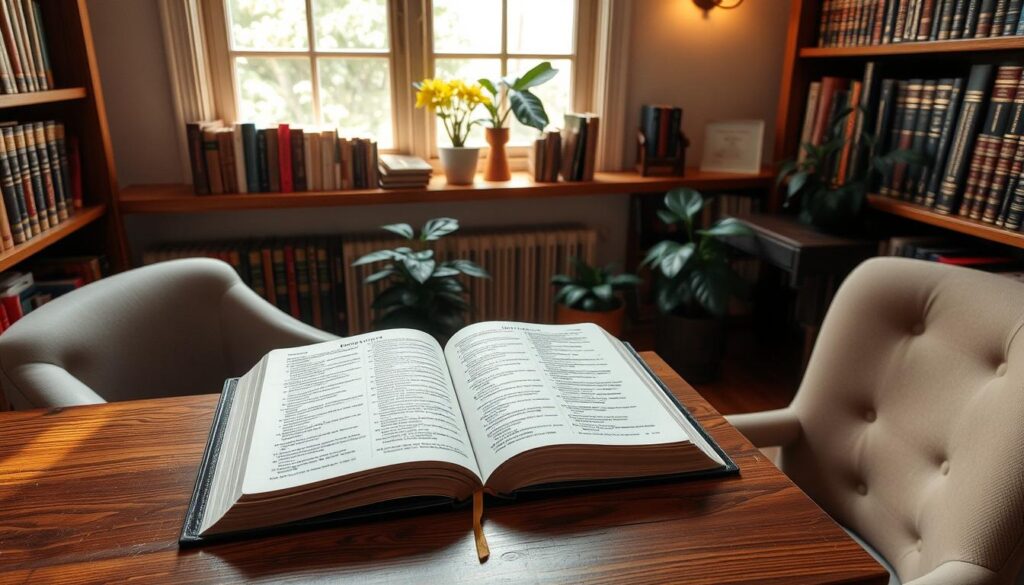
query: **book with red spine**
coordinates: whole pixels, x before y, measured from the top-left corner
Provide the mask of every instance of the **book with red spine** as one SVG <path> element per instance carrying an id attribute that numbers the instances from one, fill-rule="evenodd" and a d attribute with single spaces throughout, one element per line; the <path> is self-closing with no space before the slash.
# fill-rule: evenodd
<path id="1" fill-rule="evenodd" d="M 280 170 L 280 192 L 293 192 L 292 153 L 290 128 L 288 124 L 278 124 L 278 159 Z"/>

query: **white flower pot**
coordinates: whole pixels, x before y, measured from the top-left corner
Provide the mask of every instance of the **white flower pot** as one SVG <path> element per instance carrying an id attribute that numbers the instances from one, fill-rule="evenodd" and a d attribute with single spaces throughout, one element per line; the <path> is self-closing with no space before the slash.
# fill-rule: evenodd
<path id="1" fill-rule="evenodd" d="M 445 173 L 448 184 L 455 185 L 468 185 L 473 183 L 476 172 L 480 148 L 476 147 L 440 147 L 440 157 Z"/>

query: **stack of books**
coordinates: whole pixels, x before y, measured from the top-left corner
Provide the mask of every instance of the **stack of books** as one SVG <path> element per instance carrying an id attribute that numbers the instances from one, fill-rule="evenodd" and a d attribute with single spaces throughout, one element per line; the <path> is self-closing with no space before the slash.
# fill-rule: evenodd
<path id="1" fill-rule="evenodd" d="M 680 147 L 682 116 L 682 108 L 663 105 L 643 105 L 641 109 L 641 130 L 644 136 L 644 147 L 646 156 L 650 158 L 662 158 L 675 157 Z"/>
<path id="2" fill-rule="evenodd" d="M 33 264 L 31 271 L 13 271 L 0 273 L 0 332 L 4 331 L 24 316 L 53 299 L 101 278 L 103 258 L 95 256 L 42 259 Z"/>
<path id="3" fill-rule="evenodd" d="M 291 128 L 289 124 L 279 124 L 275 127 L 258 128 L 253 123 L 237 123 L 229 127 L 218 121 L 188 123 L 186 127 L 194 191 L 198 195 L 235 193 L 302 192 L 376 188 L 378 184 L 377 144 L 372 140 L 361 138 L 340 138 L 336 129 L 318 130 Z"/>
<path id="4" fill-rule="evenodd" d="M 532 148 L 528 154 L 528 171 L 532 179 L 536 182 L 557 182 L 561 164 L 561 132 L 556 131 L 552 132 L 543 132 L 541 136 L 535 140 Z"/>
<path id="5" fill-rule="evenodd" d="M 561 177 L 567 181 L 589 181 L 593 180 L 596 151 L 600 119 L 596 114 L 566 114 L 564 127 L 562 134 Z"/>
<path id="6" fill-rule="evenodd" d="M 76 142 L 66 144 L 64 124 L 52 121 L 0 124 L 0 189 L 2 196 L 0 203 L 0 250 L 7 250 L 32 239 L 55 227 L 73 214 L 74 209 L 82 206 L 81 174 Z"/>
<path id="7" fill-rule="evenodd" d="M 380 186 L 385 189 L 410 188 L 425 188 L 429 183 L 433 169 L 431 165 L 421 158 L 409 155 L 389 154 L 380 155 L 379 171 Z"/>
<path id="8" fill-rule="evenodd" d="M 822 9 L 818 44 L 822 47 L 842 47 L 939 40 L 1015 36 L 1024 34 L 1024 20 L 1022 16 L 1022 2 L 1016 0 L 825 0 Z"/>
<path id="9" fill-rule="evenodd" d="M 50 90 L 54 88 L 54 83 L 38 0 L 6 0 L 0 4 L 0 44 L 4 48 L 0 53 L 0 88 L 3 94 L 11 94 Z"/>

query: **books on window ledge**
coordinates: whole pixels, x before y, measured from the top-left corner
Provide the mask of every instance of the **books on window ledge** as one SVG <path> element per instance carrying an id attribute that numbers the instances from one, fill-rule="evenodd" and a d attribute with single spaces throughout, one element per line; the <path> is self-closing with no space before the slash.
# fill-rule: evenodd
<path id="1" fill-rule="evenodd" d="M 561 177 L 567 181 L 589 181 L 593 180 L 600 119 L 597 115 L 588 113 L 580 114 L 569 113 L 564 116 L 565 122 L 561 138 L 562 147 L 561 162 Z"/>
<path id="2" fill-rule="evenodd" d="M 544 131 L 540 137 L 535 140 L 528 154 L 528 173 L 534 182 L 557 182 L 561 166 L 561 131 Z"/>
<path id="3" fill-rule="evenodd" d="M 594 485 L 736 472 L 736 466 L 632 350 L 593 324 L 556 326 L 506 322 L 484 322 L 462 328 L 442 347 L 432 336 L 411 329 L 392 329 L 304 347 L 272 351 L 241 378 L 227 382 L 217 410 L 179 542 L 185 544 L 258 533 L 465 501 L 481 502 L 484 493 L 500 497 L 528 491 L 577 490 Z"/>
<path id="4" fill-rule="evenodd" d="M 988 38 L 1024 35 L 1024 22 L 1021 0 L 824 0 L 820 17 L 818 47 L 845 47 L 957 39 Z"/>
<path id="5" fill-rule="evenodd" d="M 0 46 L 0 88 L 3 94 L 26 93 L 54 89 L 54 82 L 40 8 L 38 0 L 3 0 L 0 4 Z"/>
<path id="6" fill-rule="evenodd" d="M 429 183 L 434 168 L 426 161 L 416 156 L 395 154 L 382 154 L 380 158 L 379 166 L 380 186 L 385 189 L 408 188 L 425 188 Z"/>
<path id="7" fill-rule="evenodd" d="M 253 123 L 238 123 L 227 127 L 220 121 L 186 123 L 186 130 L 194 192 L 198 195 L 244 193 L 282 193 L 376 188 L 378 184 L 377 143 L 371 139 L 339 137 L 336 129 L 321 130 L 293 128 L 288 124 L 259 128 Z"/>
<path id="8" fill-rule="evenodd" d="M 76 208 L 82 207 L 82 188 L 77 142 L 66 138 L 63 123 L 50 121 L 24 123 L 10 122 L 0 123 L 0 237 L 0 250 L 7 250 L 26 242 L 57 226 L 71 216 Z"/>

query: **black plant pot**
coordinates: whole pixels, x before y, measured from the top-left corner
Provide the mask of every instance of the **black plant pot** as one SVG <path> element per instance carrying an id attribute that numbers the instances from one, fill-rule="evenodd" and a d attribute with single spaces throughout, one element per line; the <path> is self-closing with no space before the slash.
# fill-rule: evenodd
<path id="1" fill-rule="evenodd" d="M 698 319 L 670 315 L 661 317 L 655 332 L 655 348 L 657 353 L 688 382 L 695 384 L 711 382 L 719 376 L 725 348 L 726 330 L 724 321 L 719 319 Z"/>

